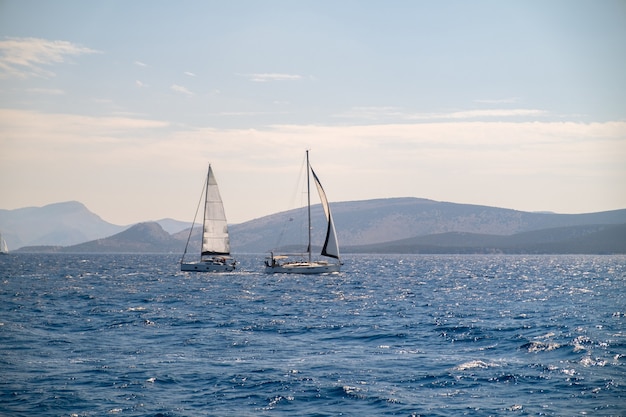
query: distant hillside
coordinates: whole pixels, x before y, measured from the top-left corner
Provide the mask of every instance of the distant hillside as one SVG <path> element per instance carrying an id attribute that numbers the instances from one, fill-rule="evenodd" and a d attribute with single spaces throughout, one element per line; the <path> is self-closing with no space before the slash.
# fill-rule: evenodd
<path id="1" fill-rule="evenodd" d="M 553 228 L 521 233 L 505 236 L 459 232 L 452 232 L 423 236 L 376 244 L 351 246 L 344 248 L 344 253 L 364 253 L 425 254 L 485 254 L 494 253 L 517 254 L 622 254 L 626 253 L 626 224 L 618 225 L 594 225 Z"/>
<path id="2" fill-rule="evenodd" d="M 626 209 L 596 213 L 578 214 L 532 213 L 484 206 L 450 203 L 414 198 L 396 198 L 335 203 L 331 204 L 341 252 L 422 253 L 622 253 L 626 238 L 623 227 L 626 222 Z M 21 209 L 33 215 L 20 214 L 21 223 L 7 223 L 6 209 L 0 218 L 3 236 L 22 227 L 27 231 L 34 229 L 48 231 L 46 235 L 35 239 L 21 251 L 99 252 L 183 253 L 190 229 L 177 231 L 190 224 L 169 219 L 159 221 L 167 226 L 168 232 L 157 222 L 143 223 L 127 228 L 106 223 L 79 203 L 62 203 L 38 209 Z M 263 253 L 278 247 L 301 247 L 307 236 L 307 227 L 304 221 L 305 209 L 296 209 L 229 226 L 232 253 Z M 325 231 L 325 217 L 319 204 L 312 207 L 313 223 L 313 244 L 320 247 Z M 199 253 L 201 227 L 195 227 L 188 253 Z M 19 246 L 9 243 L 11 251 Z M 41 245 L 57 246 L 46 248 Z"/>
<path id="3" fill-rule="evenodd" d="M 181 251 L 180 242 L 174 238 L 168 233 L 156 222 L 138 223 L 137 224 L 122 232 L 107 238 L 100 239 L 93 241 L 67 247 L 62 250 L 63 252 L 116 253 L 171 253 Z"/>
<path id="4" fill-rule="evenodd" d="M 396 198 L 334 203 L 330 203 L 341 247 L 376 244 L 424 236 L 454 232 L 505 236 L 542 229 L 587 225 L 618 224 L 626 223 L 626 209 L 596 213 L 578 214 L 534 213 L 476 205 L 450 203 L 414 198 Z M 263 252 L 278 246 L 288 246 L 303 242 L 306 235 L 306 225 L 296 220 L 304 215 L 303 209 L 295 209 L 231 226 L 231 244 L 234 251 L 254 253 Z M 325 230 L 325 220 L 320 204 L 312 207 L 314 243 L 321 244 Z"/>
<path id="5" fill-rule="evenodd" d="M 46 245 L 71 245 L 114 234 L 125 228 L 109 223 L 90 211 L 81 203 L 73 201 L 47 205 L 43 207 L 31 207 L 12 210 L 0 210 L 0 230 L 6 240 L 10 251 L 23 246 Z"/>
<path id="6" fill-rule="evenodd" d="M 176 238 L 168 233 L 156 222 L 138 223 L 128 229 L 109 237 L 95 240 L 79 244 L 62 247 L 56 246 L 42 247 L 44 246 L 28 247 L 23 247 L 15 252 L 43 252 L 66 253 L 183 253 L 185 241 Z"/>
<path id="7" fill-rule="evenodd" d="M 0 229 L 11 251 L 26 246 L 68 246 L 107 237 L 130 227 L 111 224 L 105 221 L 85 207 L 82 203 L 71 201 L 47 205 L 43 207 L 31 207 L 12 210 L 0 210 Z M 191 222 L 184 222 L 172 219 L 164 219 L 156 221 L 169 233 L 175 233 L 187 229 L 191 226 Z"/>
<path id="8" fill-rule="evenodd" d="M 178 220 L 167 218 L 168 219 L 163 219 L 155 221 L 157 223 L 167 232 L 171 234 L 175 234 L 182 231 L 187 230 L 191 227 L 191 222 L 178 221 Z M 198 226 L 200 225 L 195 225 Z"/>
<path id="9" fill-rule="evenodd" d="M 618 225 L 597 225 L 575 226 L 545 229 L 505 236 L 462 232 L 451 232 L 422 236 L 395 241 L 365 245 L 349 246 L 343 248 L 343 253 L 412 254 L 603 254 L 626 254 L 626 224 Z M 37 252 L 70 253 L 173 253 L 182 254 L 189 233 L 180 232 L 170 236 L 156 221 L 138 224 L 122 232 L 106 238 L 67 247 L 51 246 L 42 246 L 26 247 L 15 251 L 19 253 Z M 201 229 L 194 229 L 188 252 L 189 257 L 198 257 Z"/>

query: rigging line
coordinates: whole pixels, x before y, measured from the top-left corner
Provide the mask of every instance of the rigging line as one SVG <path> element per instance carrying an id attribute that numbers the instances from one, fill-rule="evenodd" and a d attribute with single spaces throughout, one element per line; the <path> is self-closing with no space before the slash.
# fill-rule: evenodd
<path id="1" fill-rule="evenodd" d="M 192 224 L 190 230 L 187 241 L 185 247 L 183 255 L 181 259 L 181 263 L 182 263 L 187 252 L 188 247 L 192 234 L 194 226 L 195 225 L 199 208 L 202 202 L 202 198 L 208 185 L 208 174 L 205 180 L 204 184 L 196 210 Z"/>
<path id="2" fill-rule="evenodd" d="M 302 205 L 302 196 L 306 192 L 299 192 L 303 181 L 303 174 L 307 171 L 303 168 L 306 164 L 306 157 L 303 157 L 300 166 L 299 175 L 296 182 L 291 194 L 291 199 L 289 207 L 296 207 L 296 201 L 300 196 L 299 200 L 300 206 L 294 209 L 293 210 L 297 213 L 294 213 L 294 217 L 296 217 L 301 208 L 305 208 L 305 205 Z M 283 243 L 283 239 L 288 227 L 289 227 L 292 222 L 289 219 L 283 223 L 281 230 L 277 237 L 276 242 L 274 246 L 277 249 Z M 298 233 L 302 233 L 302 230 L 299 229 L 294 232 Z"/>

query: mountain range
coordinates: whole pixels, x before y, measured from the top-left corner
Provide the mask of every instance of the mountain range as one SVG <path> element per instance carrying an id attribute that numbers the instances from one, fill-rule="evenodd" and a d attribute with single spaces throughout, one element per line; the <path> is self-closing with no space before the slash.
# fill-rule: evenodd
<path id="1" fill-rule="evenodd" d="M 394 198 L 333 203 L 331 206 L 342 252 L 377 253 L 626 253 L 626 209 L 582 214 L 535 213 L 485 206 L 453 203 L 414 198 Z M 118 226 L 106 222 L 79 202 L 66 202 L 43 207 L 12 210 L 0 210 L 0 230 L 11 248 L 21 248 L 19 252 L 89 252 L 182 253 L 188 238 L 191 224 L 170 219 L 143 223 L 131 226 Z M 308 230 L 297 219 L 302 217 L 304 209 L 296 209 L 229 226 L 232 253 L 263 253 L 273 248 L 300 248 Z M 314 242 L 321 242 L 325 229 L 323 212 L 320 205 L 312 206 Z M 199 252 L 200 228 L 195 226 L 189 244 L 191 253 Z"/>
<path id="2" fill-rule="evenodd" d="M 133 225 L 116 225 L 105 221 L 97 215 L 87 209 L 82 203 L 74 201 L 50 204 L 42 207 L 30 207 L 11 210 L 0 209 L 0 230 L 10 249 L 14 249 L 26 246 L 69 246 L 113 235 L 127 229 Z M 191 222 L 183 222 L 171 219 L 163 219 L 156 221 L 169 233 L 174 233 L 191 226 Z"/>

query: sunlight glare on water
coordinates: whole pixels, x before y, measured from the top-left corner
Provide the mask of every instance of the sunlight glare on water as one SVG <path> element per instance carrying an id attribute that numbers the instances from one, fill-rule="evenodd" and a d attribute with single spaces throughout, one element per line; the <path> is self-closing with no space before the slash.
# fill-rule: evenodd
<path id="1" fill-rule="evenodd" d="M 471 415 L 626 415 L 626 256 L 348 256 L 341 274 L 310 276 L 262 274 L 262 256 L 240 256 L 240 271 L 225 274 L 181 273 L 176 256 L 136 255 L 11 255 L 0 259 L 2 278 L 0 289 L 0 413 L 13 416 L 165 415 L 169 416 L 230 415 L 235 409 L 239 415 Z"/>

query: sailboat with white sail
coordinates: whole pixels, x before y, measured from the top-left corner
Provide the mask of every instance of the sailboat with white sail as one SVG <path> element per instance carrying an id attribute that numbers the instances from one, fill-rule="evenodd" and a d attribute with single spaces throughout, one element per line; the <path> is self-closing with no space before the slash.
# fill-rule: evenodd
<path id="1" fill-rule="evenodd" d="M 294 254 L 276 254 L 272 251 L 265 261 L 265 273 L 316 274 L 339 272 L 342 264 L 340 259 L 338 243 L 334 224 L 327 197 L 319 179 L 311 167 L 309 160 L 309 152 L 307 149 L 306 154 L 307 190 L 308 243 L 306 253 Z M 320 255 L 333 260 L 313 260 L 312 254 L 311 231 L 311 197 L 310 188 L 311 176 L 315 183 L 326 218 L 327 227 L 325 240 Z"/>
<path id="2" fill-rule="evenodd" d="M 8 251 L 8 246 L 5 239 L 4 238 L 0 232 L 0 255 L 3 255 L 8 254 L 9 250 Z"/>
<path id="3" fill-rule="evenodd" d="M 203 188 L 204 204 L 204 215 L 203 222 L 202 241 L 200 255 L 200 260 L 195 262 L 186 262 L 184 261 L 192 234 L 198 211 L 197 209 L 181 261 L 181 271 L 196 272 L 229 272 L 235 270 L 236 266 L 236 262 L 230 255 L 230 243 L 226 217 L 224 208 L 218 185 L 210 164 L 209 165 L 207 177 Z M 202 201 L 200 200 L 198 208 Z"/>

